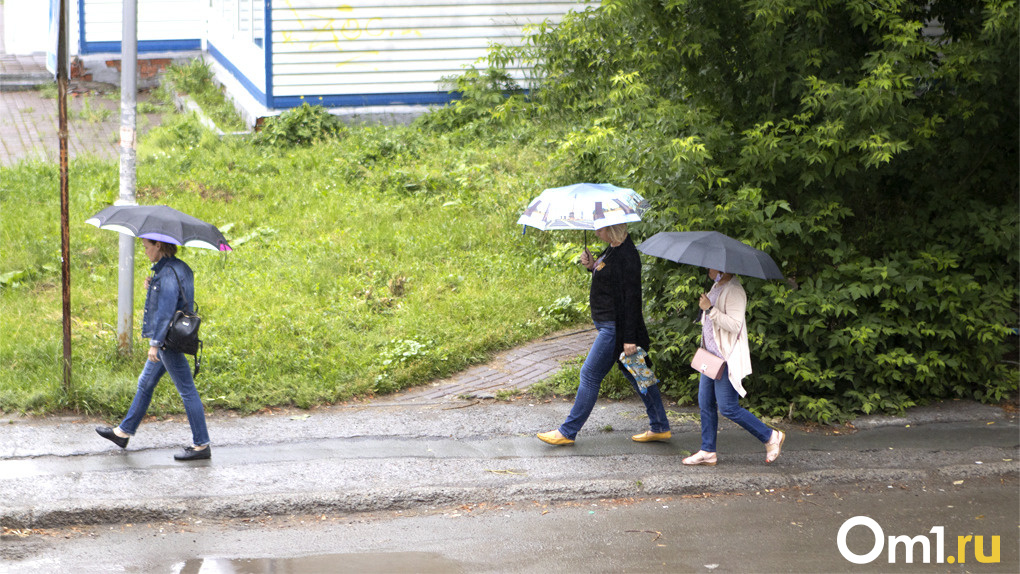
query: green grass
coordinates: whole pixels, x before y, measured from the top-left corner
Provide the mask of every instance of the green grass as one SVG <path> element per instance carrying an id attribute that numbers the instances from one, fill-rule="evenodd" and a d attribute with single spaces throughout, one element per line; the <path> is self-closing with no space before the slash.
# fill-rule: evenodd
<path id="1" fill-rule="evenodd" d="M 586 318 L 566 308 L 586 299 L 587 279 L 571 261 L 580 249 L 581 234 L 522 232 L 515 219 L 530 199 L 551 184 L 545 150 L 512 142 L 468 145 L 406 127 L 354 127 L 341 140 L 279 151 L 235 139 L 218 139 L 191 120 L 176 115 L 151 132 L 140 147 L 137 174 L 139 204 L 167 204 L 220 226 L 236 250 L 228 254 L 185 248 L 180 255 L 196 272 L 196 295 L 203 318 L 204 370 L 196 382 L 208 408 L 253 411 L 272 405 L 309 406 L 346 400 L 421 384 L 486 359 L 491 352 L 513 346 Z M 0 169 L 0 410 L 45 413 L 67 410 L 121 416 L 130 403 L 148 344 L 138 336 L 147 264 L 140 248 L 136 249 L 134 353 L 122 358 L 115 349 L 118 235 L 83 223 L 118 196 L 118 163 L 85 158 L 71 162 L 70 187 L 73 388 L 62 389 L 59 199 L 59 176 L 56 164 L 24 163 Z M 167 380 L 159 386 L 150 413 L 181 412 L 173 385 Z"/>
<path id="2" fill-rule="evenodd" d="M 245 130 L 247 127 L 234 107 L 225 97 L 223 92 L 215 82 L 208 64 L 198 58 L 183 65 L 171 65 L 166 70 L 163 83 L 153 94 L 154 100 L 169 103 L 174 100 L 167 90 L 173 90 L 186 93 L 201 107 L 203 111 L 220 129 L 228 132 Z"/>
<path id="3" fill-rule="evenodd" d="M 563 362 L 562 368 L 547 378 L 528 387 L 526 393 L 536 398 L 565 397 L 576 395 L 579 385 L 580 370 L 584 360 L 583 356 Z M 634 396 L 634 390 L 616 365 L 601 383 L 599 396 L 614 399 L 622 399 Z"/>
<path id="4" fill-rule="evenodd" d="M 80 109 L 71 112 L 72 118 L 91 123 L 101 123 L 106 121 L 114 115 L 114 111 L 104 107 L 100 104 L 97 106 L 93 104 L 93 96 L 86 94 L 82 97 Z"/>
<path id="5" fill-rule="evenodd" d="M 58 96 L 58 87 L 55 81 L 53 82 L 38 85 L 36 89 L 39 93 L 40 96 L 46 99 L 56 99 Z"/>

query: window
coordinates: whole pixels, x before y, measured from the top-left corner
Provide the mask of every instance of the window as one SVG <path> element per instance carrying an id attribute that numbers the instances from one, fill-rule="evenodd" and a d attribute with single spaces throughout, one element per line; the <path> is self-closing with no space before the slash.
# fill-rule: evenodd
<path id="1" fill-rule="evenodd" d="M 219 4 L 218 11 L 221 17 L 221 22 L 228 25 L 231 30 L 231 35 L 236 39 L 251 42 L 260 49 L 264 47 L 265 25 L 265 0 L 214 0 L 214 5 Z"/>

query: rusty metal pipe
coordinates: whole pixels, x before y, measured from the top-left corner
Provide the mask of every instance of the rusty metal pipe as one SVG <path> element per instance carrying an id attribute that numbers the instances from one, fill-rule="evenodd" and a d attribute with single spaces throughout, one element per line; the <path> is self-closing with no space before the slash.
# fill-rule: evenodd
<path id="1" fill-rule="evenodd" d="M 58 22 L 57 71 L 58 97 L 58 128 L 60 172 L 60 216 L 61 238 L 62 318 L 63 334 L 63 386 L 66 393 L 70 393 L 72 389 L 71 307 L 69 254 L 70 250 L 69 217 L 69 190 L 67 89 L 68 85 L 67 12 L 66 0 L 60 0 Z"/>

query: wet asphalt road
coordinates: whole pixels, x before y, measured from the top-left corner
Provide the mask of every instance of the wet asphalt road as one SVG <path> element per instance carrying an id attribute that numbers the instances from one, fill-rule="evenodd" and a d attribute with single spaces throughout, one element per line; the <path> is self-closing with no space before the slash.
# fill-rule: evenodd
<path id="1" fill-rule="evenodd" d="M 547 503 L 538 501 L 470 504 L 439 508 L 426 505 L 411 511 L 281 516 L 228 520 L 195 518 L 140 524 L 135 523 L 32 531 L 5 537 L 0 572 L 47 573 L 58 569 L 69 572 L 222 573 L 317 572 L 663 572 L 981 572 L 1010 573 L 1020 569 L 1018 550 L 1020 492 L 1016 476 L 837 485 L 819 484 L 769 490 Z M 875 519 L 885 536 L 924 536 L 930 540 L 927 565 L 920 542 L 913 547 L 909 564 L 901 544 L 891 564 L 886 549 L 874 561 L 859 565 L 849 562 L 838 550 L 839 527 L 854 515 Z M 858 527 L 847 533 L 847 549 L 860 557 L 872 551 L 876 542 L 872 531 Z M 958 537 L 982 535 L 980 563 L 973 542 L 966 547 L 963 564 L 958 561 Z M 929 532 L 937 526 L 943 527 L 943 562 L 937 563 L 936 537 Z M 999 537 L 998 553 L 993 552 L 993 537 Z"/>

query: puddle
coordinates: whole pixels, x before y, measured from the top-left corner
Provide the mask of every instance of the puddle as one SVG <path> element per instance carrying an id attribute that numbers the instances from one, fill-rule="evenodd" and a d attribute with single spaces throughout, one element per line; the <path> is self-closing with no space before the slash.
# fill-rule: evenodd
<path id="1" fill-rule="evenodd" d="M 230 559 L 224 558 L 199 558 L 176 564 L 170 569 L 173 574 L 305 574 L 344 572 L 373 573 L 411 572 L 430 574 L 463 572 L 463 568 L 456 562 L 436 553 L 418 552 L 394 552 L 387 553 L 330 554 L 287 558 Z"/>

